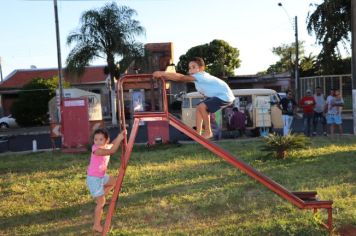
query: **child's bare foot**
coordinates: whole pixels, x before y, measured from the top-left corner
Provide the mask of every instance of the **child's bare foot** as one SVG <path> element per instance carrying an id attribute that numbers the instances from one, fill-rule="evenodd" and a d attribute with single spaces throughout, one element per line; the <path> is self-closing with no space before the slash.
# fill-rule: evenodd
<path id="1" fill-rule="evenodd" d="M 207 139 L 209 139 L 213 137 L 213 134 L 211 133 L 206 132 L 201 136 Z"/>
<path id="2" fill-rule="evenodd" d="M 102 233 L 103 229 L 103 227 L 99 225 L 100 226 L 93 226 L 92 230 L 94 231 L 92 232 Z"/>

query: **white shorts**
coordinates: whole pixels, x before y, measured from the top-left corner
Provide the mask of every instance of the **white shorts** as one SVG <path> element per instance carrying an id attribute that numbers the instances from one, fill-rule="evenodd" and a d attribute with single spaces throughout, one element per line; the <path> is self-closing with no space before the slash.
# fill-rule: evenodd
<path id="1" fill-rule="evenodd" d="M 92 196 L 95 198 L 101 196 L 105 194 L 104 189 L 104 185 L 109 182 L 110 176 L 108 175 L 106 175 L 102 177 L 88 176 L 87 177 L 86 182 L 91 195 Z"/>

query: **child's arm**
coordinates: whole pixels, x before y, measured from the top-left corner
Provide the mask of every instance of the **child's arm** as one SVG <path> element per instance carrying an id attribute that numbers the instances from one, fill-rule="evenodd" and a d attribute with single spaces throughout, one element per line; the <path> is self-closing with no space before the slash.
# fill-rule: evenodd
<path id="1" fill-rule="evenodd" d="M 126 130 L 124 130 L 120 132 L 117 137 L 113 140 L 112 145 L 110 149 L 104 149 L 100 148 L 95 151 L 94 154 L 100 156 L 105 156 L 114 154 L 118 149 L 126 134 Z"/>
<path id="2" fill-rule="evenodd" d="M 155 78 L 159 78 L 163 77 L 165 79 L 174 81 L 189 82 L 194 82 L 195 80 L 195 78 L 191 76 L 185 75 L 179 73 L 175 73 L 162 71 L 157 71 L 153 73 L 153 77 Z"/>

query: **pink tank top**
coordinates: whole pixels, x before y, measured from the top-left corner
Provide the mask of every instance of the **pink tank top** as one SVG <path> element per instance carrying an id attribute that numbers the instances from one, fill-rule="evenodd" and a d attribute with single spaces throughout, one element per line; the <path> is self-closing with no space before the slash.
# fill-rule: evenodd
<path id="1" fill-rule="evenodd" d="M 107 168 L 110 157 L 109 155 L 105 156 L 99 156 L 94 154 L 94 153 L 99 147 L 94 144 L 92 147 L 92 151 L 90 161 L 90 163 L 87 170 L 87 175 L 97 177 L 103 177 L 106 173 Z M 108 148 L 109 145 L 108 145 L 104 147 L 107 148 Z"/>

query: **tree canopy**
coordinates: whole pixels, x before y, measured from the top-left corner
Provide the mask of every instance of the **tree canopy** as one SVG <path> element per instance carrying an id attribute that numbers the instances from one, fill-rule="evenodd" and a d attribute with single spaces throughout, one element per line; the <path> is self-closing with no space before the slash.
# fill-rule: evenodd
<path id="1" fill-rule="evenodd" d="M 48 122 L 48 104 L 49 100 L 55 96 L 58 83 L 58 76 L 50 79 L 36 78 L 24 86 L 19 94 L 19 99 L 15 101 L 12 107 L 12 114 L 16 119 L 17 123 L 21 126 L 25 126 L 42 125 Z M 64 82 L 63 87 L 69 87 L 68 82 Z"/>
<path id="2" fill-rule="evenodd" d="M 186 75 L 188 71 L 188 64 L 190 59 L 194 57 L 201 57 L 205 61 L 206 67 L 206 71 L 215 76 L 220 77 L 230 76 L 234 75 L 234 70 L 240 66 L 239 51 L 238 49 L 230 46 L 226 41 L 222 40 L 215 39 L 209 43 L 204 44 L 193 47 L 188 50 L 186 54 L 180 56 L 179 61 L 177 65 L 177 71 Z"/>
<path id="3" fill-rule="evenodd" d="M 112 87 L 114 84 L 114 77 L 126 70 L 131 61 L 135 58 L 143 54 L 143 48 L 142 44 L 136 41 L 136 37 L 144 34 L 145 31 L 138 21 L 132 18 L 137 14 L 136 11 L 126 6 L 119 6 L 114 2 L 96 10 L 85 11 L 81 17 L 81 24 L 80 28 L 69 35 L 67 39 L 67 44 L 77 43 L 70 52 L 66 61 L 67 66 L 66 70 L 70 73 L 72 72 L 80 74 L 84 72 L 84 67 L 97 58 L 104 58 L 107 63 L 108 71 L 111 76 Z M 115 61 L 115 57 L 120 57 L 120 61 Z M 119 69 L 117 65 L 120 65 Z"/>
<path id="4" fill-rule="evenodd" d="M 299 42 L 299 54 L 301 59 L 299 61 L 299 72 L 301 77 L 318 75 L 330 73 L 337 74 L 346 74 L 351 73 L 351 59 L 350 57 L 342 59 L 340 58 L 336 58 L 331 62 L 329 62 L 329 65 L 332 65 L 332 68 L 328 69 L 323 66 L 321 61 L 318 60 L 318 57 L 310 53 L 308 56 L 305 56 L 303 41 Z M 279 73 L 289 71 L 294 77 L 295 71 L 295 44 L 293 43 L 291 44 L 283 44 L 277 47 L 273 47 L 272 52 L 280 58 L 275 64 L 270 65 L 266 71 L 260 72 L 257 74 L 268 74 Z"/>
<path id="5" fill-rule="evenodd" d="M 324 2 L 320 4 L 313 4 L 316 8 L 315 11 L 308 15 L 307 22 L 307 29 L 310 34 L 314 33 L 316 37 L 316 42 L 322 46 L 322 49 L 318 57 L 318 61 L 320 62 L 321 68 L 324 73 L 335 73 L 333 70 L 336 61 L 340 61 L 340 52 L 339 47 L 340 43 L 347 49 L 350 44 L 351 20 L 351 0 L 324 0 Z"/>
<path id="6" fill-rule="evenodd" d="M 296 53 L 295 47 L 295 43 L 290 43 L 292 44 L 282 44 L 281 46 L 273 47 L 272 50 L 273 54 L 274 54 L 280 58 L 275 64 L 269 66 L 269 67 L 266 72 L 270 74 L 273 73 L 279 73 L 283 72 L 288 71 L 294 74 L 295 63 Z M 304 41 L 299 41 L 298 44 L 298 53 L 300 58 L 304 57 Z"/>

